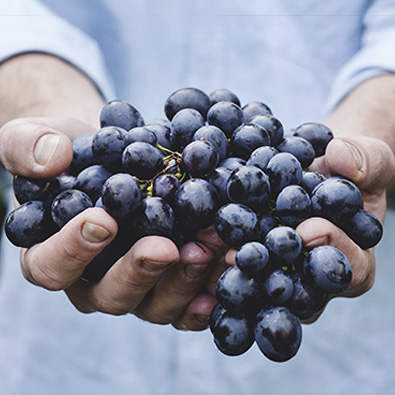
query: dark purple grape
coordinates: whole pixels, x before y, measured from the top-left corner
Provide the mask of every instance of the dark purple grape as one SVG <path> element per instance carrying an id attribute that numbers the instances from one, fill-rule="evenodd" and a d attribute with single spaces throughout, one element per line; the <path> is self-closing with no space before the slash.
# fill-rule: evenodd
<path id="1" fill-rule="evenodd" d="M 299 350 L 302 338 L 302 329 L 300 320 L 285 307 L 272 307 L 261 310 L 257 315 L 254 331 L 255 342 L 263 354 L 269 359 L 276 362 L 284 362 L 294 357 Z"/>
<path id="2" fill-rule="evenodd" d="M 246 123 L 251 121 L 255 116 L 262 115 L 272 115 L 272 112 L 270 108 L 265 104 L 261 102 L 257 101 L 251 101 L 242 107 Z"/>
<path id="3" fill-rule="evenodd" d="M 284 225 L 287 225 L 295 228 L 303 221 L 311 216 L 311 200 L 309 195 L 300 185 L 291 185 L 284 188 L 278 195 L 276 201 L 276 214 L 279 218 L 279 222 Z"/>
<path id="4" fill-rule="evenodd" d="M 250 123 L 257 124 L 264 128 L 268 133 L 270 137 L 270 145 L 275 147 L 281 143 L 283 139 L 284 135 L 284 131 L 282 123 L 278 119 L 272 115 L 259 115 L 254 117 L 249 121 Z"/>
<path id="5" fill-rule="evenodd" d="M 319 157 L 324 155 L 328 144 L 334 137 L 332 131 L 328 127 L 323 124 L 315 122 L 309 122 L 301 125 L 296 128 L 294 134 L 305 139 L 311 143 L 315 151 L 315 157 Z"/>
<path id="6" fill-rule="evenodd" d="M 247 317 L 241 314 L 235 315 L 225 311 L 216 321 L 212 328 L 212 331 L 214 342 L 218 349 L 224 354 L 230 356 L 237 356 L 246 352 L 254 344 L 254 335 L 252 323 Z"/>
<path id="7" fill-rule="evenodd" d="M 85 193 L 79 190 L 67 190 L 62 192 L 54 198 L 51 207 L 51 213 L 53 221 L 58 227 L 60 229 L 69 221 L 84 210 L 93 206 L 92 201 L 89 196 Z"/>
<path id="8" fill-rule="evenodd" d="M 77 175 L 74 188 L 82 191 L 86 193 L 91 199 L 94 204 L 101 195 L 102 189 L 104 182 L 113 174 L 102 165 L 93 165 L 83 170 Z"/>
<path id="9" fill-rule="evenodd" d="M 211 106 L 219 102 L 223 101 L 232 102 L 239 106 L 241 105 L 239 99 L 236 94 L 231 91 L 227 89 L 217 89 L 212 92 L 209 95 L 210 100 L 210 104 Z"/>
<path id="10" fill-rule="evenodd" d="M 146 128 L 153 132 L 157 138 L 157 142 L 160 146 L 168 149 L 172 149 L 172 147 L 170 139 L 170 122 L 169 124 L 157 123 L 152 123 L 145 125 L 145 129 Z"/>
<path id="11" fill-rule="evenodd" d="M 326 177 L 322 174 L 316 171 L 312 170 L 304 170 L 302 176 L 302 181 L 301 186 L 311 195 L 315 187 L 322 182 L 326 180 Z"/>
<path id="12" fill-rule="evenodd" d="M 302 240 L 296 230 L 288 226 L 280 226 L 269 231 L 266 236 L 264 243 L 269 251 L 271 261 L 277 265 L 290 265 L 299 257 L 302 251 Z"/>
<path id="13" fill-rule="evenodd" d="M 205 122 L 204 118 L 197 110 L 190 108 L 186 108 L 177 112 L 177 113 L 173 118 L 171 122 L 170 133 L 170 142 L 172 147 L 177 150 L 182 151 L 186 145 L 190 143 L 193 139 L 195 132 L 199 129 L 204 126 Z"/>
<path id="14" fill-rule="evenodd" d="M 41 201 L 28 201 L 11 211 L 8 215 L 5 221 L 5 233 L 8 239 L 16 246 L 24 248 L 29 248 L 32 246 L 45 240 L 53 234 L 56 228 L 53 223 L 49 208 L 47 204 Z"/>
<path id="15" fill-rule="evenodd" d="M 294 284 L 292 279 L 290 275 L 286 273 L 281 269 L 276 269 L 268 274 L 263 283 L 264 292 L 271 304 L 276 305 L 284 305 L 291 297 L 293 293 L 294 289 Z"/>
<path id="16" fill-rule="evenodd" d="M 71 189 L 75 189 L 74 188 L 76 177 L 72 175 L 68 174 L 63 174 L 56 177 L 58 179 L 60 188 L 59 193 L 65 190 Z"/>
<path id="17" fill-rule="evenodd" d="M 215 295 L 219 303 L 229 312 L 236 314 L 242 313 L 248 315 L 254 314 L 261 309 L 261 298 L 262 294 L 260 284 L 253 278 L 248 277 L 247 275 L 236 266 L 230 266 L 219 278 L 216 285 Z"/>
<path id="18" fill-rule="evenodd" d="M 140 237 L 151 235 L 155 235 L 173 238 L 175 233 L 175 216 L 172 208 L 165 200 L 160 197 L 150 197 L 144 199 L 135 214 Z"/>
<path id="19" fill-rule="evenodd" d="M 232 156 L 227 158 L 219 164 L 220 167 L 224 167 L 229 170 L 231 171 L 236 170 L 245 165 L 246 165 L 246 161 L 244 159 Z"/>
<path id="20" fill-rule="evenodd" d="M 155 133 L 147 127 L 143 126 L 144 127 L 136 127 L 125 133 L 125 146 L 126 146 L 133 143 L 134 142 L 145 142 L 154 146 L 156 146 L 158 142 L 158 139 Z"/>
<path id="21" fill-rule="evenodd" d="M 208 141 L 204 140 L 197 140 L 193 141 L 186 145 L 182 153 L 182 163 L 187 173 L 194 177 L 203 177 L 211 173 L 216 167 L 218 163 L 218 153 L 216 149 L 213 144 Z"/>
<path id="22" fill-rule="evenodd" d="M 228 245 L 232 247 L 237 248 L 249 241 L 257 240 L 257 227 L 258 219 L 256 213 L 250 208 L 244 205 L 236 203 L 230 203 L 221 207 L 216 213 L 214 221 L 215 229 L 222 240 Z"/>
<path id="23" fill-rule="evenodd" d="M 272 229 L 278 226 L 278 219 L 273 216 L 274 215 L 268 214 L 259 214 L 258 217 L 257 231 L 259 236 L 259 240 L 264 240 L 268 232 Z"/>
<path id="24" fill-rule="evenodd" d="M 178 113 L 180 110 L 188 108 L 197 110 L 205 119 L 208 110 L 210 106 L 210 99 L 206 93 L 199 89 L 192 87 L 186 87 L 178 90 L 172 93 L 167 99 L 165 103 L 164 110 L 165 114 L 170 121 L 172 121 L 176 113 Z"/>
<path id="25" fill-rule="evenodd" d="M 292 154 L 298 159 L 301 164 L 302 168 L 306 169 L 313 161 L 315 157 L 315 152 L 313 147 L 310 142 L 301 137 L 295 136 L 293 137 L 287 137 L 276 147 L 278 151 L 283 152 L 287 152 Z"/>
<path id="26" fill-rule="evenodd" d="M 270 137 L 268 133 L 265 129 L 260 126 L 256 124 L 245 124 L 240 126 L 236 129 L 232 135 L 231 141 L 232 147 L 232 153 L 236 156 L 248 160 L 252 152 L 259 147 L 264 146 L 270 146 Z"/>
<path id="27" fill-rule="evenodd" d="M 222 205 L 229 203 L 229 199 L 227 193 L 227 182 L 231 174 L 230 170 L 224 167 L 220 166 L 215 169 L 214 170 L 210 175 L 208 179 L 208 180 L 216 189 L 218 193 L 221 204 Z"/>
<path id="28" fill-rule="evenodd" d="M 237 170 L 233 171 L 228 180 L 227 185 L 227 194 L 231 202 L 240 203 L 252 208 L 255 211 L 262 211 L 266 208 L 270 193 L 270 187 L 269 178 L 262 170 L 255 166 L 248 166 L 246 165 Z"/>
<path id="29" fill-rule="evenodd" d="M 371 213 L 363 209 L 359 209 L 350 219 L 341 225 L 342 230 L 361 248 L 365 250 L 373 247 L 377 245 L 380 241 L 383 235 L 383 227 L 381 223 L 378 218 Z"/>
<path id="30" fill-rule="evenodd" d="M 219 198 L 215 187 L 205 180 L 198 178 L 190 179 L 181 184 L 179 191 L 177 192 L 174 204 L 174 208 L 177 220 L 187 228 L 194 229 L 202 229 L 210 226 L 213 222 L 216 211 L 218 207 Z"/>
<path id="31" fill-rule="evenodd" d="M 128 173 L 142 180 L 147 180 L 152 178 L 160 171 L 164 168 L 164 157 L 161 151 L 157 148 L 145 142 L 134 142 L 126 147 L 123 152 L 122 159 L 122 163 L 124 172 Z"/>
<path id="32" fill-rule="evenodd" d="M 144 126 L 144 120 L 140 112 L 133 106 L 127 102 L 122 100 L 112 100 L 103 106 L 100 115 L 100 121 L 101 127 L 112 126 L 119 127 L 127 131 L 135 127 Z"/>
<path id="33" fill-rule="evenodd" d="M 215 324 L 218 319 L 226 312 L 225 308 L 224 308 L 218 303 L 217 303 L 212 310 L 210 316 L 209 323 L 209 327 L 212 333 Z"/>
<path id="34" fill-rule="evenodd" d="M 124 218 L 130 216 L 135 211 L 142 201 L 142 195 L 140 185 L 133 176 L 125 173 L 118 173 L 108 178 L 103 185 L 102 196 L 101 195 L 103 207 L 109 214 L 115 218 Z"/>
<path id="35" fill-rule="evenodd" d="M 122 155 L 123 151 L 126 146 L 125 138 L 126 132 L 125 130 L 118 127 L 108 126 L 109 127 L 104 127 L 97 131 L 92 142 L 92 149 L 97 162 L 111 171 L 117 171 L 121 169 L 122 163 Z"/>
<path id="36" fill-rule="evenodd" d="M 171 174 L 162 174 L 155 178 L 153 183 L 152 190 L 152 195 L 160 197 L 164 200 L 171 205 L 173 205 L 176 195 L 181 185 L 179 179 L 175 176 Z"/>
<path id="37" fill-rule="evenodd" d="M 228 150 L 228 140 L 225 134 L 218 128 L 214 126 L 210 125 L 206 125 L 197 130 L 193 136 L 193 140 L 206 140 L 210 142 L 215 148 L 218 153 L 219 159 L 219 163 L 226 159 L 227 154 Z"/>
<path id="38" fill-rule="evenodd" d="M 17 200 L 21 204 L 33 200 L 47 201 L 51 201 L 61 190 L 59 181 L 57 177 L 45 178 L 35 179 L 37 178 L 31 178 L 20 175 L 15 175 L 12 180 L 12 185 L 14 194 Z"/>
<path id="39" fill-rule="evenodd" d="M 244 243 L 237 251 L 236 254 L 236 264 L 239 268 L 242 271 L 249 277 L 253 277 L 259 280 L 262 279 L 269 260 L 269 253 L 266 247 L 262 243 L 255 241 Z"/>
<path id="40" fill-rule="evenodd" d="M 270 181 L 271 189 L 273 196 L 277 196 L 278 193 L 288 185 L 297 185 L 301 184 L 303 171 L 299 161 L 298 161 L 296 157 L 291 154 L 287 153 L 279 153 L 272 158 L 269 162 L 267 166 L 266 173 L 268 174 Z"/>
<path id="41" fill-rule="evenodd" d="M 314 248 L 308 253 L 304 261 L 304 273 L 309 281 L 324 291 L 329 294 L 335 294 L 340 293 L 347 289 L 350 284 L 352 277 L 352 268 L 346 256 L 341 251 L 334 247 L 329 245 L 323 245 Z"/>
<path id="42" fill-rule="evenodd" d="M 287 306 L 291 312 L 303 320 L 311 318 L 323 308 L 326 304 L 329 296 L 321 289 L 312 284 L 309 280 L 305 278 L 304 274 L 300 272 L 295 272 L 292 276 L 294 284 L 294 291 L 291 297 L 287 302 Z"/>
<path id="43" fill-rule="evenodd" d="M 213 125 L 221 129 L 229 139 L 232 135 L 238 127 L 244 123 L 244 116 L 243 112 L 239 106 L 231 102 L 219 102 L 211 106 L 207 114 L 207 118 L 208 124 Z"/>
<path id="44" fill-rule="evenodd" d="M 68 171 L 75 176 L 84 169 L 88 167 L 93 165 L 98 164 L 93 152 L 92 147 L 92 143 L 95 133 L 88 133 L 79 136 L 74 139 L 72 144 L 73 148 L 73 157 Z"/>
<path id="45" fill-rule="evenodd" d="M 311 199 L 313 214 L 327 219 L 338 225 L 340 225 L 350 219 L 359 209 L 363 208 L 363 202 L 361 194 L 357 186 L 349 180 L 339 177 L 332 177 L 320 183 L 313 191 Z"/>
<path id="46" fill-rule="evenodd" d="M 253 151 L 248 159 L 246 164 L 249 165 L 253 165 L 259 167 L 261 170 L 266 171 L 269 162 L 275 155 L 279 153 L 279 152 L 276 148 L 269 146 L 261 146 L 263 147 L 259 147 Z"/>

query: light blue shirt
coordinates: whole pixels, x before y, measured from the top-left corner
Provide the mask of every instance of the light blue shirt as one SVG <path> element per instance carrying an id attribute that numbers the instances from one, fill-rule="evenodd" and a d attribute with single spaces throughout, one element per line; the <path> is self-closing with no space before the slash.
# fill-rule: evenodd
<path id="1" fill-rule="evenodd" d="M 146 120 L 163 117 L 163 104 L 169 94 L 180 87 L 195 86 L 209 93 L 216 88 L 232 89 L 244 104 L 252 100 L 264 101 L 288 129 L 307 121 L 321 120 L 349 91 L 367 78 L 395 70 L 395 0 L 341 0 L 326 1 L 308 0 L 224 0 L 210 1 L 154 0 L 70 1 L 46 0 L 40 4 L 31 0 L 0 3 L 0 61 L 25 51 L 42 51 L 57 55 L 72 63 L 92 79 L 107 99 L 121 98 L 129 101 L 139 109 Z M 53 293 L 31 285 L 22 276 L 18 261 L 18 252 L 3 236 L 0 278 L 0 394 L 20 393 L 39 394 L 284 394 L 310 393 L 363 394 L 393 393 L 395 389 L 395 347 L 393 342 L 395 319 L 392 297 L 395 268 L 392 261 L 392 236 L 395 230 L 395 213 L 390 209 L 385 227 L 385 235 L 377 250 L 377 279 L 373 289 L 359 298 L 333 300 L 316 324 L 303 327 L 303 341 L 297 356 L 284 364 L 269 362 L 255 346 L 240 357 L 226 357 L 216 350 L 210 331 L 195 333 L 177 331 L 170 326 L 153 325 L 141 321 L 132 315 L 117 317 L 100 314 L 83 315 L 75 310 L 62 292 Z M 41 4 L 49 6 L 57 17 Z"/>

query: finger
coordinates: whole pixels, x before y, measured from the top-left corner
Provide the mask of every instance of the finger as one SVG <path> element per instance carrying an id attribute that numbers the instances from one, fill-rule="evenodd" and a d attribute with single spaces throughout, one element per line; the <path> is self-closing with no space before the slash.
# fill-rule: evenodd
<path id="1" fill-rule="evenodd" d="M 210 315 L 212 310 L 217 302 L 214 296 L 206 293 L 203 293 L 196 296 L 193 300 L 188 306 L 183 315 L 171 324 L 177 329 L 184 330 L 198 331 L 205 330 L 209 325 Z"/>
<path id="2" fill-rule="evenodd" d="M 311 249 L 320 245 L 330 245 L 336 247 L 344 253 L 350 262 L 352 269 L 352 280 L 350 286 L 340 295 L 351 297 L 358 296 L 367 291 L 371 288 L 374 282 L 375 272 L 375 261 L 372 249 L 366 251 L 359 248 L 352 240 L 348 238 L 344 232 L 329 221 L 321 218 L 311 218 L 301 223 L 296 229 L 300 236 L 305 247 Z"/>
<path id="3" fill-rule="evenodd" d="M 214 252 L 200 243 L 196 242 L 191 242 L 182 247 L 180 251 L 180 261 L 165 273 L 152 291 L 135 311 L 137 315 L 145 320 L 161 324 L 167 324 L 172 322 L 180 316 L 188 305 L 199 292 L 206 278 L 211 264 L 214 260 Z"/>
<path id="4" fill-rule="evenodd" d="M 58 232 L 42 243 L 38 244 L 27 250 L 21 250 L 21 263 L 22 271 L 27 280 L 33 283 L 49 290 L 59 290 L 64 289 L 77 280 L 81 275 L 86 266 L 113 238 L 117 231 L 117 226 L 116 221 L 112 218 L 101 208 L 91 208 L 86 210 L 71 220 Z"/>
<path id="5" fill-rule="evenodd" d="M 23 118 L 7 122 L 0 130 L 0 160 L 10 173 L 23 175 L 29 177 L 51 177 L 59 174 L 67 168 L 71 162 L 73 153 L 71 140 L 68 136 L 84 133 L 92 131 L 91 127 L 81 122 L 69 119 L 53 118 Z"/>
<path id="6" fill-rule="evenodd" d="M 180 260 L 178 249 L 172 241 L 164 237 L 158 236 L 149 236 L 138 240 L 128 252 L 112 266 L 101 280 L 97 283 L 91 284 L 80 281 L 67 289 L 66 292 L 71 301 L 77 309 L 83 312 L 89 312 L 98 311 L 114 315 L 119 315 L 128 313 L 134 310 L 141 302 L 147 294 L 156 284 L 162 275 L 173 265 Z"/>
<path id="7" fill-rule="evenodd" d="M 163 324 L 172 322 L 180 316 L 188 305 L 195 297 L 199 293 L 201 288 L 210 272 L 212 264 L 216 262 L 227 247 L 215 232 L 214 227 L 210 227 L 198 233 L 198 241 L 188 243 L 181 248 L 180 253 L 180 261 L 167 272 L 163 276 L 150 294 L 134 312 L 145 320 Z"/>

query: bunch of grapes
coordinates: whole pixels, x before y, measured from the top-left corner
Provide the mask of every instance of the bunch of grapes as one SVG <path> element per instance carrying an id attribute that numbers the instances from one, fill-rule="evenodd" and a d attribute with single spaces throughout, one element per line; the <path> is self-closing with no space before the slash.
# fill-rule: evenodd
<path id="1" fill-rule="evenodd" d="M 338 226 L 364 250 L 375 246 L 382 238 L 382 225 L 376 217 L 364 210 L 360 191 L 351 181 L 341 177 L 328 177 L 308 169 L 314 159 L 324 155 L 328 143 L 333 137 L 331 130 L 321 123 L 309 122 L 287 131 L 265 103 L 254 101 L 241 106 L 239 98 L 228 89 L 217 89 L 209 95 L 197 88 L 182 88 L 171 94 L 164 104 L 165 118 L 146 123 L 138 110 L 123 100 L 111 100 L 102 109 L 100 116 L 101 128 L 95 133 L 82 135 L 73 141 L 73 158 L 69 169 L 61 175 L 46 179 L 33 179 L 17 175 L 12 179 L 15 196 L 20 205 L 9 214 L 5 227 L 6 235 L 13 244 L 27 248 L 48 238 L 79 213 L 92 206 L 101 207 L 117 220 L 119 230 L 114 240 L 88 264 L 82 276 L 85 281 L 98 282 L 114 263 L 140 238 L 150 235 L 159 235 L 171 238 L 179 247 L 195 238 L 198 231 L 212 225 L 225 243 L 236 250 L 236 264 L 224 272 L 217 282 L 216 291 L 217 304 L 210 317 L 210 326 L 216 346 L 226 355 L 239 355 L 247 351 L 255 342 L 266 357 L 274 361 L 285 361 L 297 354 L 302 338 L 301 320 L 310 318 L 323 308 L 330 295 L 342 292 L 349 286 L 352 276 L 350 263 L 342 252 L 332 246 L 320 246 L 307 251 L 295 229 L 303 221 L 313 216 L 325 218 Z"/>

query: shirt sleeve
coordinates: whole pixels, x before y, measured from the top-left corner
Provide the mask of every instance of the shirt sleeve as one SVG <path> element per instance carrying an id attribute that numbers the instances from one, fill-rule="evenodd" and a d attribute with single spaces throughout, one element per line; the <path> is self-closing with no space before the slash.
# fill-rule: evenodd
<path id="1" fill-rule="evenodd" d="M 345 96 L 353 89 L 367 79 L 383 74 L 395 72 L 395 1 L 391 0 L 372 1 L 372 5 L 368 8 L 363 20 L 363 28 L 361 36 L 361 45 L 359 51 L 342 67 L 334 81 L 327 103 L 326 110 L 327 113 L 334 109 Z"/>
<path id="2" fill-rule="evenodd" d="M 114 96 L 114 90 L 112 81 L 106 69 L 104 58 L 96 42 L 82 31 L 68 23 L 35 0 L 19 0 L 17 1 L 2 1 L 0 5 L 0 62 L 19 54 L 29 52 L 41 52 L 51 54 L 59 57 L 73 65 L 90 78 L 106 100 Z"/>

